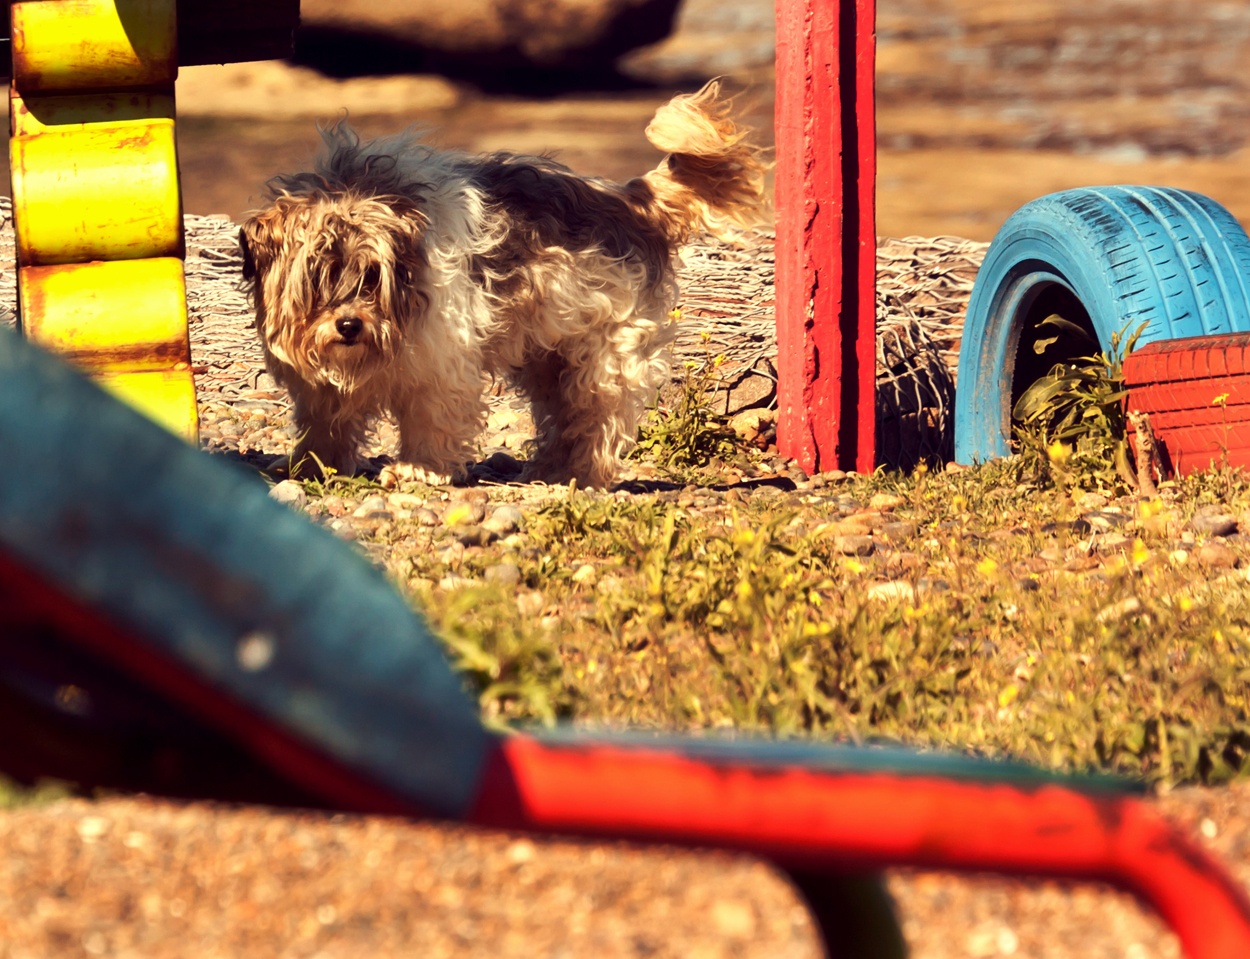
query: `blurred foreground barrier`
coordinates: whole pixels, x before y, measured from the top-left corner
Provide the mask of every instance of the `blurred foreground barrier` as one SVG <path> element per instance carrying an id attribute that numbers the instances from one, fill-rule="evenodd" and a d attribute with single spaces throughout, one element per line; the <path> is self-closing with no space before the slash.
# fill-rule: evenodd
<path id="1" fill-rule="evenodd" d="M 1250 956 L 1250 903 L 1220 867 L 1118 782 L 1057 778 L 1022 767 L 953 757 L 809 744 L 581 736 L 571 733 L 502 736 L 487 731 L 423 621 L 367 562 L 348 546 L 271 499 L 261 478 L 178 442 L 44 351 L 0 330 L 0 595 L 0 724 L 0 770 L 29 779 L 48 774 L 80 783 L 167 793 L 452 819 L 492 827 L 565 835 L 717 847 L 762 855 L 790 873 L 809 900 L 833 956 L 901 956 L 902 940 L 875 875 L 897 865 L 1104 880 L 1137 893 L 1174 927 L 1191 959 Z"/>

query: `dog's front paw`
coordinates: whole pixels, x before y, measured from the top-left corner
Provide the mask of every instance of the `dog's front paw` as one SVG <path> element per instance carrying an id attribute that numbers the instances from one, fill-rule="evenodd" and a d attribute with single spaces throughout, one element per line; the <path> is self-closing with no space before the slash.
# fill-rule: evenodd
<path id="1" fill-rule="evenodd" d="M 442 486 L 450 484 L 453 478 L 451 475 L 432 471 L 407 462 L 396 462 L 383 467 L 379 475 L 379 482 L 382 487 L 388 489 L 394 489 L 402 483 L 417 483 L 433 486 Z"/>

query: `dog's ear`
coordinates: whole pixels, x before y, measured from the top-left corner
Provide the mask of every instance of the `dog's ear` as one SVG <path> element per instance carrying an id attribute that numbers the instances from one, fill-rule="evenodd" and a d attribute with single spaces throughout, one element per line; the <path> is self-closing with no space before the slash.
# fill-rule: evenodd
<path id="1" fill-rule="evenodd" d="M 281 210 L 275 208 L 268 211 L 250 216 L 243 224 L 239 233 L 239 246 L 243 261 L 243 280 L 251 284 L 263 273 L 276 258 L 284 239 L 284 217 Z"/>

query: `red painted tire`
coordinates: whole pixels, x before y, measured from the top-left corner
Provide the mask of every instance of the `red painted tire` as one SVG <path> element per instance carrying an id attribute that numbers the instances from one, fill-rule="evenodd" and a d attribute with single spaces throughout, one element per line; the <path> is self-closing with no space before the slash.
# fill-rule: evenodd
<path id="1" fill-rule="evenodd" d="M 1134 351 L 1124 362 L 1124 378 L 1129 391 L 1128 409 L 1146 414 L 1169 469 L 1182 476 L 1202 469 L 1226 465 L 1250 469 L 1250 332 L 1221 335 L 1193 337 L 1150 343 Z"/>

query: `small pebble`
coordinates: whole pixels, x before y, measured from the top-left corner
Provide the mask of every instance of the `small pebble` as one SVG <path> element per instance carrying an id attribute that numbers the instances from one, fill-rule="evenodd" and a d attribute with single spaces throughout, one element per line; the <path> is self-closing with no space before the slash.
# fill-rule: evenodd
<path id="1" fill-rule="evenodd" d="M 517 411 L 507 407 L 502 407 L 491 411 L 487 420 L 487 429 L 493 432 L 501 432 L 515 426 L 520 422 L 521 416 Z"/>
<path id="2" fill-rule="evenodd" d="M 879 512 L 888 512 L 904 505 L 907 501 L 903 496 L 891 493 L 875 493 L 869 501 L 869 508 Z"/>
<path id="3" fill-rule="evenodd" d="M 329 525 L 331 532 L 338 538 L 348 541 L 353 541 L 357 539 L 357 533 L 354 527 L 350 523 L 341 518 L 332 520 Z"/>
<path id="4" fill-rule="evenodd" d="M 427 507 L 420 507 L 412 511 L 412 520 L 422 527 L 431 527 L 438 526 L 441 521 L 439 515 L 433 510 Z"/>
<path id="5" fill-rule="evenodd" d="M 508 534 L 516 532 L 522 525 L 524 517 L 520 509 L 509 504 L 497 506 L 483 522 L 483 527 L 500 534 Z"/>
<path id="6" fill-rule="evenodd" d="M 832 539 L 832 548 L 844 555 L 865 556 L 871 555 L 876 547 L 873 538 L 867 535 L 835 535 Z"/>
<path id="7" fill-rule="evenodd" d="M 532 437 L 528 434 L 519 432 L 505 434 L 502 438 L 502 445 L 509 449 L 523 450 Z"/>
<path id="8" fill-rule="evenodd" d="M 306 492 L 299 483 L 289 480 L 283 480 L 272 487 L 269 492 L 269 496 L 278 502 L 298 508 L 305 506 L 308 500 Z"/>
<path id="9" fill-rule="evenodd" d="M 1128 524 L 1130 517 L 1124 513 L 1108 510 L 1097 510 L 1088 512 L 1081 516 L 1074 525 L 1074 530 L 1079 534 L 1083 535 L 1090 532 L 1104 532 L 1121 528 Z"/>
<path id="10" fill-rule="evenodd" d="M 869 600 L 884 602 L 901 602 L 914 603 L 916 598 L 916 589 L 909 581 L 901 580 L 888 582 L 875 584 L 869 588 L 866 595 Z"/>
<path id="11" fill-rule="evenodd" d="M 535 591 L 520 592 L 516 598 L 518 613 L 524 618 L 535 618 L 541 613 L 546 604 L 545 598 L 541 592 Z"/>
<path id="12" fill-rule="evenodd" d="M 1199 511 L 1190 521 L 1189 528 L 1196 534 L 1202 536 L 1228 536 L 1237 532 L 1239 527 L 1237 518 L 1224 513 Z"/>
<path id="13" fill-rule="evenodd" d="M 1105 607 L 1096 614 L 1095 618 L 1097 622 L 1114 622 L 1135 614 L 1141 611 L 1142 607 L 1141 601 L 1136 596 L 1131 596 Z"/>
<path id="14" fill-rule="evenodd" d="M 425 500 L 416 494 L 404 492 L 392 492 L 386 498 L 386 503 L 392 508 L 396 509 L 417 510 L 425 505 Z"/>
<path id="15" fill-rule="evenodd" d="M 486 581 L 502 585 L 509 586 L 518 584 L 522 577 L 521 568 L 514 563 L 508 562 L 501 562 L 485 569 L 483 575 Z"/>
<path id="16" fill-rule="evenodd" d="M 1197 561 L 1206 566 L 1217 569 L 1231 569 L 1236 567 L 1238 563 L 1238 557 L 1236 552 L 1224 544 L 1211 542 L 1204 544 L 1197 549 L 1196 556 Z"/>
<path id="17" fill-rule="evenodd" d="M 387 502 L 385 498 L 379 495 L 367 497 L 352 513 L 353 517 L 359 519 L 388 520 L 394 517 L 387 507 Z"/>
<path id="18" fill-rule="evenodd" d="M 1093 544 L 1098 551 L 1104 554 L 1109 554 L 1129 550 L 1133 541 L 1132 537 L 1118 533 L 1114 533 L 1098 537 Z"/>
<path id="19" fill-rule="evenodd" d="M 487 546 L 499 539 L 499 534 L 482 526 L 476 525 L 457 527 L 454 534 L 458 542 L 467 547 L 482 547 Z"/>
<path id="20" fill-rule="evenodd" d="M 109 819 L 98 816 L 86 816 L 79 821 L 77 829 L 80 838 L 85 842 L 94 842 L 110 831 L 112 824 Z"/>
<path id="21" fill-rule="evenodd" d="M 448 566 L 458 566 L 463 560 L 465 552 L 465 548 L 464 544 L 458 541 L 454 541 L 435 551 L 435 556 L 441 564 Z"/>
<path id="22" fill-rule="evenodd" d="M 900 543 L 915 537 L 917 530 L 916 523 L 909 521 L 896 521 L 883 524 L 881 528 L 882 535 L 891 543 Z"/>

